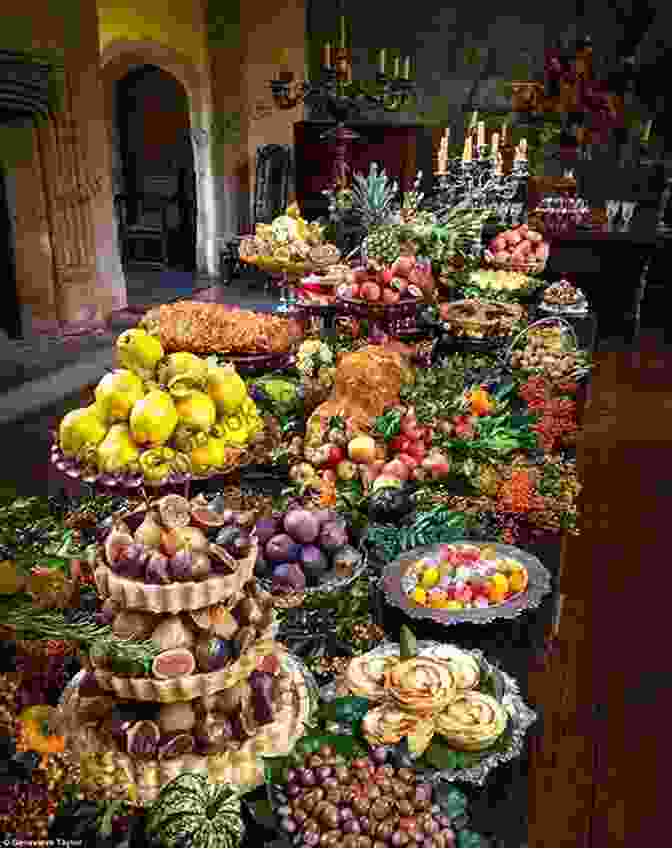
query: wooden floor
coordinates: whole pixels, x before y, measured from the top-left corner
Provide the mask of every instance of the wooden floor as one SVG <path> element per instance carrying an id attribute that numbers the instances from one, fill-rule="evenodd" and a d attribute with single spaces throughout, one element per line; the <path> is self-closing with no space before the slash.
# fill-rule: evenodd
<path id="1" fill-rule="evenodd" d="M 557 640 L 544 669 L 530 673 L 530 696 L 544 711 L 544 733 L 530 753 L 530 846 L 669 846 L 667 772 L 671 746 L 667 722 L 672 704 L 670 641 L 665 628 L 672 620 L 672 351 L 644 338 L 637 352 L 599 355 L 579 453 L 580 472 L 584 483 L 582 536 L 567 541 L 561 585 L 564 601 Z"/>

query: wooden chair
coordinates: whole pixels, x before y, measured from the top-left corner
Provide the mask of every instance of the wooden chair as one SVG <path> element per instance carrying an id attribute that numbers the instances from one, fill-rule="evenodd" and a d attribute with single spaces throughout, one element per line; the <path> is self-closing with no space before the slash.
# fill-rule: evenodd
<path id="1" fill-rule="evenodd" d="M 258 148 L 256 156 L 256 172 L 253 211 L 252 232 L 257 223 L 270 223 L 287 208 L 292 161 L 291 150 L 289 146 L 270 144 Z M 239 252 L 240 243 L 245 236 L 241 235 L 228 242 L 223 251 L 222 270 L 226 272 L 228 282 L 242 273 Z"/>
<path id="2" fill-rule="evenodd" d="M 124 267 L 131 264 L 144 265 L 164 269 L 168 263 L 168 240 L 167 209 L 171 199 L 159 194 L 138 194 L 131 195 L 116 195 L 115 200 L 119 230 L 122 263 Z"/>

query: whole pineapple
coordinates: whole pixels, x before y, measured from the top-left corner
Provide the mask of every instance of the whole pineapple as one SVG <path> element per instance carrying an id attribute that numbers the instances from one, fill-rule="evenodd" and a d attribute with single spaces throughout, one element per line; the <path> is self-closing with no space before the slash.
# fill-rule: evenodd
<path id="1" fill-rule="evenodd" d="M 390 180 L 384 170 L 379 173 L 377 164 L 372 162 L 368 178 L 359 173 L 354 176 L 352 195 L 352 213 L 359 218 L 368 233 L 363 246 L 366 257 L 388 265 L 399 255 L 399 243 L 395 233 L 393 205 L 398 194 L 398 184 Z"/>
<path id="2" fill-rule="evenodd" d="M 494 466 L 487 464 L 480 464 L 477 469 L 476 474 L 472 477 L 480 491 L 485 494 L 493 497 L 497 496 L 502 480 L 500 475 Z"/>
<path id="3" fill-rule="evenodd" d="M 376 261 L 384 265 L 388 265 L 392 264 L 402 251 L 398 236 L 398 228 L 392 225 L 377 228 L 369 232 L 364 241 L 363 250 L 367 259 Z"/>

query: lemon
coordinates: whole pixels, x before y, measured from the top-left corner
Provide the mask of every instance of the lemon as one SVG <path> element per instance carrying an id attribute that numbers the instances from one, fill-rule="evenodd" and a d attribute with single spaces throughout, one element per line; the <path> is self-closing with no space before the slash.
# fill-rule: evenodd
<path id="1" fill-rule="evenodd" d="M 103 411 L 108 422 L 128 422 L 132 406 L 145 395 L 142 381 L 138 376 L 128 369 L 118 369 L 104 376 L 95 388 L 95 397 L 98 408 Z"/>
<path id="2" fill-rule="evenodd" d="M 244 413 L 247 402 L 254 404 L 247 394 L 247 389 L 244 382 L 232 365 L 210 367 L 207 378 L 208 386 L 207 390 L 210 397 L 216 405 L 217 411 L 220 415 L 229 415 L 235 413 L 242 407 Z"/>
<path id="3" fill-rule="evenodd" d="M 215 403 L 209 395 L 199 391 L 191 393 L 188 397 L 179 399 L 175 403 L 179 424 L 194 430 L 208 431 L 215 423 L 217 412 Z"/>
<path id="4" fill-rule="evenodd" d="M 424 571 L 421 582 L 423 588 L 429 589 L 435 586 L 440 581 L 440 573 L 438 567 L 430 567 Z"/>

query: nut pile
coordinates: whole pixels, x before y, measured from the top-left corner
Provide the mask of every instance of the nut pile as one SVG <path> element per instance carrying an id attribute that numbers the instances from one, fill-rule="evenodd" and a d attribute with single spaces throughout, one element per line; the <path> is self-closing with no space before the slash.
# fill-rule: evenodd
<path id="1" fill-rule="evenodd" d="M 562 328 L 557 326 L 534 328 L 529 332 L 525 348 L 521 351 L 514 351 L 511 357 L 511 363 L 513 367 L 529 371 L 541 371 L 553 380 L 559 380 L 570 376 L 578 366 L 578 353 L 576 349 L 568 348 L 566 339 Z"/>
<path id="2" fill-rule="evenodd" d="M 325 745 L 315 754 L 307 755 L 302 766 L 287 771 L 288 782 L 284 788 L 286 803 L 279 808 L 283 830 L 300 841 L 299 845 L 310 847 L 451 847 L 456 845 L 450 819 L 440 814 L 440 809 L 432 805 L 433 791 L 431 785 L 419 783 L 413 769 L 403 767 L 398 769 L 387 763 L 387 751 L 382 747 L 371 749 L 370 757 L 355 759 L 348 766 L 331 746 Z"/>

